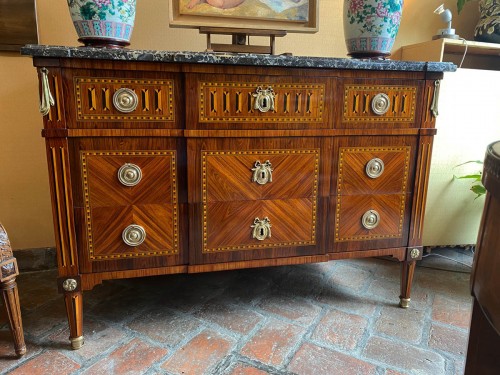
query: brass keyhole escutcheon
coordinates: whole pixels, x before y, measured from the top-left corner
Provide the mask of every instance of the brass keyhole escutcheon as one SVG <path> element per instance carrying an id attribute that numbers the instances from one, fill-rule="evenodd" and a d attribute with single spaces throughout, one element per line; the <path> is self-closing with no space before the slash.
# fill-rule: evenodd
<path id="1" fill-rule="evenodd" d="M 256 90 L 256 92 L 252 94 L 255 98 L 254 109 L 258 110 L 264 113 L 270 111 L 274 111 L 275 107 L 275 95 L 274 91 L 270 85 L 267 89 L 263 89 L 260 85 Z"/>
<path id="2" fill-rule="evenodd" d="M 271 238 L 271 224 L 269 218 L 267 217 L 261 220 L 257 217 L 254 220 L 253 225 L 251 225 L 251 228 L 253 228 L 252 233 L 252 238 L 261 241 L 265 240 L 267 238 Z"/>
<path id="3" fill-rule="evenodd" d="M 259 184 L 259 185 L 263 185 L 272 182 L 272 174 L 273 170 L 272 165 L 269 160 L 267 160 L 263 163 L 262 163 L 258 160 L 254 163 L 254 168 L 250 169 L 254 172 L 252 178 L 252 182 L 255 182 Z"/>

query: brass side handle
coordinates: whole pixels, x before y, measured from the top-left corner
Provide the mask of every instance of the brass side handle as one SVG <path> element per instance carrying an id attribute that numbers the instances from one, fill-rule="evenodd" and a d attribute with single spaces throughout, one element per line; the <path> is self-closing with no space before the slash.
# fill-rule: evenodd
<path id="1" fill-rule="evenodd" d="M 435 88 L 432 101 L 430 110 L 431 110 L 433 116 L 436 117 L 439 115 L 438 106 L 439 99 L 440 85 L 440 80 L 436 80 L 434 84 L 435 86 Z"/>
<path id="2" fill-rule="evenodd" d="M 271 224 L 269 218 L 267 217 L 261 220 L 257 217 L 254 220 L 253 225 L 251 225 L 251 228 L 253 228 L 252 233 L 252 238 L 261 241 L 266 239 L 267 238 L 271 238 Z"/>
<path id="3" fill-rule="evenodd" d="M 390 100 L 388 95 L 384 93 L 379 93 L 373 97 L 371 104 L 372 109 L 375 114 L 380 116 L 384 114 L 389 110 L 390 104 Z"/>
<path id="4" fill-rule="evenodd" d="M 113 104 L 117 110 L 123 113 L 128 113 L 133 112 L 137 108 L 138 104 L 138 97 L 136 93 L 132 89 L 128 88 L 120 88 L 114 93 L 113 98 Z"/>
<path id="5" fill-rule="evenodd" d="M 51 92 L 49 83 L 48 78 L 48 74 L 49 72 L 47 68 L 44 67 L 40 69 L 41 77 L 41 89 L 42 87 L 41 98 L 39 108 L 40 113 L 44 116 L 50 112 L 50 107 L 55 105 L 55 102 Z"/>
<path id="6" fill-rule="evenodd" d="M 367 176 L 374 179 L 380 177 L 384 171 L 384 163 L 381 159 L 377 158 L 373 158 L 367 163 L 365 168 L 365 172 Z"/>
<path id="7" fill-rule="evenodd" d="M 135 186 L 141 181 L 142 177 L 142 171 L 140 167 L 131 163 L 127 163 L 119 168 L 118 173 L 118 178 L 119 182 L 125 186 Z"/>
<path id="8" fill-rule="evenodd" d="M 361 221 L 364 228 L 369 230 L 373 229 L 379 225 L 380 221 L 380 216 L 378 212 L 374 210 L 367 210 L 363 215 Z"/>
<path id="9" fill-rule="evenodd" d="M 262 163 L 258 160 L 254 163 L 254 168 L 250 169 L 253 171 L 252 182 L 256 182 L 258 184 L 263 185 L 267 183 L 272 182 L 272 174 L 273 170 L 272 165 L 269 160 L 267 160 L 263 163 Z"/>
<path id="10" fill-rule="evenodd" d="M 146 233 L 144 228 L 139 225 L 132 224 L 128 226 L 123 230 L 122 234 L 122 238 L 123 242 L 129 246 L 134 246 L 132 247 L 138 246 L 143 243 L 146 237 Z"/>
<path id="11" fill-rule="evenodd" d="M 255 98 L 254 109 L 258 110 L 264 113 L 270 111 L 268 110 L 274 111 L 275 107 L 275 93 L 272 87 L 268 86 L 265 90 L 260 85 L 256 90 L 256 92 L 252 94 Z"/>

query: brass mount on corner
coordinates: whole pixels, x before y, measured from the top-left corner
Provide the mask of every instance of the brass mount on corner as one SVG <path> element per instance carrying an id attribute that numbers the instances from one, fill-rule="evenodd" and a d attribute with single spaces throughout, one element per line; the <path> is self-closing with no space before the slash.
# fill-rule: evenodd
<path id="1" fill-rule="evenodd" d="M 287 35 L 287 31 L 281 30 L 255 29 L 235 28 L 213 27 L 200 27 L 199 30 L 200 34 L 207 34 L 207 52 L 219 52 L 242 53 L 251 53 L 275 55 L 275 38 Z M 230 44 L 212 43 L 211 38 L 212 35 L 232 35 L 232 43 Z M 270 37 L 269 46 L 257 45 L 250 45 L 250 36 Z M 292 55 L 288 53 L 285 55 Z"/>

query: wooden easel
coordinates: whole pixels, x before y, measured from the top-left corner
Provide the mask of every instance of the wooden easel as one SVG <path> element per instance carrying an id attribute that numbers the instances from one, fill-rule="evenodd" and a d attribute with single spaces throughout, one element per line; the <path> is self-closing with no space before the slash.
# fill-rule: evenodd
<path id="1" fill-rule="evenodd" d="M 225 52 L 248 53 L 268 54 L 275 55 L 275 38 L 285 36 L 288 32 L 280 30 L 268 30 L 246 29 L 215 27 L 200 27 L 199 30 L 200 34 L 207 34 L 207 52 Z M 270 38 L 270 42 L 269 46 L 249 45 L 249 36 L 266 36 Z M 211 35 L 232 35 L 232 44 L 227 44 L 211 43 Z"/>

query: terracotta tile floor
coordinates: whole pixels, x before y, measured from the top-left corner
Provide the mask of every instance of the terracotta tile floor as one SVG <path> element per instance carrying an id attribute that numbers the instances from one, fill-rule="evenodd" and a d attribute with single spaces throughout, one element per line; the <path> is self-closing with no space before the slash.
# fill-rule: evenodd
<path id="1" fill-rule="evenodd" d="M 306 265 L 188 275 L 178 275 L 106 282 L 84 294 L 84 322 L 85 346 L 74 352 L 69 347 L 67 326 L 62 299 L 55 287 L 56 271 L 22 273 L 18 280 L 28 354 L 19 361 L 14 356 L 4 313 L 0 317 L 0 372 L 12 374 L 244 374 L 301 374 L 324 375 L 336 374 L 385 375 L 410 374 L 449 375 L 462 374 L 467 344 L 471 304 L 468 288 L 470 274 L 418 267 L 415 275 L 411 306 L 406 310 L 397 307 L 399 288 L 399 264 L 384 259 L 365 259 Z"/>

